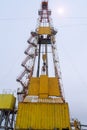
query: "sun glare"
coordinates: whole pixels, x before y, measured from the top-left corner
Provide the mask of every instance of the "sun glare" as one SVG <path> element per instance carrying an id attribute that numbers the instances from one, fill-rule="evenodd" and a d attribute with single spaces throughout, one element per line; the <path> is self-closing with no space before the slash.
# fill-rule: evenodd
<path id="1" fill-rule="evenodd" d="M 64 8 L 63 7 L 59 7 L 57 11 L 60 16 L 63 16 L 64 14 Z"/>

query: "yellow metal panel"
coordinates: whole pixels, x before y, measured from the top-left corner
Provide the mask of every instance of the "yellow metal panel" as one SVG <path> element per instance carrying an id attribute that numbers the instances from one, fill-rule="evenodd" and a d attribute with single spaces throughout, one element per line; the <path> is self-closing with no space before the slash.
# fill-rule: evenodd
<path id="1" fill-rule="evenodd" d="M 16 98 L 11 94 L 0 94 L 0 109 L 10 110 L 14 110 L 13 109 L 15 105 Z"/>
<path id="2" fill-rule="evenodd" d="M 30 83 L 31 84 L 27 87 L 29 88 L 28 91 L 29 95 L 38 95 L 39 93 L 39 89 L 40 83 L 39 82 L 39 78 L 33 78 L 35 77 L 31 78 Z"/>
<path id="3" fill-rule="evenodd" d="M 70 123 L 69 114 L 68 105 L 69 104 L 65 103 L 60 104 L 62 103 L 55 104 L 49 103 L 50 104 L 44 103 L 19 103 L 18 110 L 18 112 L 16 120 L 16 130 L 27 129 L 31 128 L 34 129 L 44 129 L 49 130 L 47 129 L 53 130 L 55 128 L 60 128 L 58 129 L 62 130 L 62 128 L 69 128 L 70 130 Z"/>
<path id="4" fill-rule="evenodd" d="M 49 27 L 39 27 L 38 30 L 38 34 L 42 35 L 43 34 L 49 34 L 50 36 L 51 32 L 51 28 Z"/>
<path id="5" fill-rule="evenodd" d="M 56 78 L 49 78 L 48 80 L 49 92 L 49 96 L 60 96 L 61 95 L 59 85 L 58 79 Z"/>
<path id="6" fill-rule="evenodd" d="M 52 78 L 54 77 L 47 78 L 49 77 L 45 75 L 41 75 L 40 78 L 33 78 L 35 77 L 31 78 L 31 79 L 30 83 L 28 87 L 28 93 L 29 95 L 33 95 L 38 96 L 39 94 L 40 98 L 46 98 L 49 96 L 47 95 L 52 96 L 61 96 L 59 85 L 58 79 L 56 78 Z"/>
<path id="7" fill-rule="evenodd" d="M 47 98 L 48 96 L 48 76 L 44 75 L 41 75 L 40 78 L 40 86 L 39 90 L 40 98 Z"/>
<path id="8" fill-rule="evenodd" d="M 48 94 L 39 94 L 39 98 L 41 99 L 46 98 L 44 99 L 48 98 Z"/>

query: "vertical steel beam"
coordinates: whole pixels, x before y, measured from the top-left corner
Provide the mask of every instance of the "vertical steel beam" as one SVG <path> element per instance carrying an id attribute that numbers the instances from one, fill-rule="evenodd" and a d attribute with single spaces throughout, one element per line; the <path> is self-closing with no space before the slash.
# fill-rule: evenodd
<path id="1" fill-rule="evenodd" d="M 15 115 L 14 116 L 14 111 L 6 110 L 1 110 L 0 113 L 0 129 L 9 130 L 13 130 L 14 117 Z"/>
<path id="2" fill-rule="evenodd" d="M 46 59 L 46 75 L 48 75 L 48 61 L 47 48 L 47 44 L 46 42 L 45 47 Z"/>
<path id="3" fill-rule="evenodd" d="M 39 46 L 38 59 L 38 64 L 37 73 L 37 77 L 39 77 L 40 65 L 40 54 L 41 48 L 41 44 L 38 44 Z"/>

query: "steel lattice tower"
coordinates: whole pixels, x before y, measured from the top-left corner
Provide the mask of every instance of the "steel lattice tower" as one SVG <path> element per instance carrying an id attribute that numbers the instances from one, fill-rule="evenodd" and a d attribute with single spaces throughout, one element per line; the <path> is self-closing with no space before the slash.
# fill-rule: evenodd
<path id="1" fill-rule="evenodd" d="M 63 92 L 62 85 L 61 73 L 59 63 L 59 59 L 57 55 L 57 47 L 55 38 L 56 36 L 57 31 L 55 29 L 52 24 L 51 14 L 51 10 L 49 10 L 48 5 L 48 1 L 46 0 L 42 0 L 40 9 L 38 12 L 39 17 L 38 20 L 38 25 L 36 29 L 32 32 L 30 34 L 30 38 L 26 41 L 28 42 L 28 46 L 24 53 L 25 53 L 26 57 L 22 63 L 21 65 L 24 67 L 24 71 L 22 72 L 20 76 L 18 76 L 17 81 L 22 84 L 22 89 L 18 88 L 17 92 L 18 100 L 18 108 L 15 108 L 15 100 L 16 98 L 11 94 L 0 94 L 0 129 L 3 128 L 4 130 L 8 130 L 12 129 L 17 130 L 71 130 L 73 125 L 75 130 L 81 130 L 81 123 L 76 120 L 70 124 L 70 115 L 69 111 L 68 104 L 65 100 Z"/>

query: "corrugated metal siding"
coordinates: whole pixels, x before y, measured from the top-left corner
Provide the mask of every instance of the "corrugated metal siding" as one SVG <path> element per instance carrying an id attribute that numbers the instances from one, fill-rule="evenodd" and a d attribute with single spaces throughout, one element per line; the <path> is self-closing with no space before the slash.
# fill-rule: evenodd
<path id="1" fill-rule="evenodd" d="M 11 94 L 0 94 L 0 109 L 6 109 L 4 110 L 10 109 L 8 110 L 13 110 L 13 109 L 15 105 L 16 98 Z"/>
<path id="2" fill-rule="evenodd" d="M 16 130 L 27 129 L 31 128 L 34 129 L 47 129 L 45 130 L 49 129 L 51 130 L 55 128 L 59 128 L 61 130 L 62 128 L 66 128 L 69 127 L 70 129 L 70 123 L 69 114 L 68 105 L 67 103 L 63 104 L 55 104 L 49 103 L 51 104 L 41 103 L 20 103 L 18 108 L 18 112 L 16 122 Z"/>

